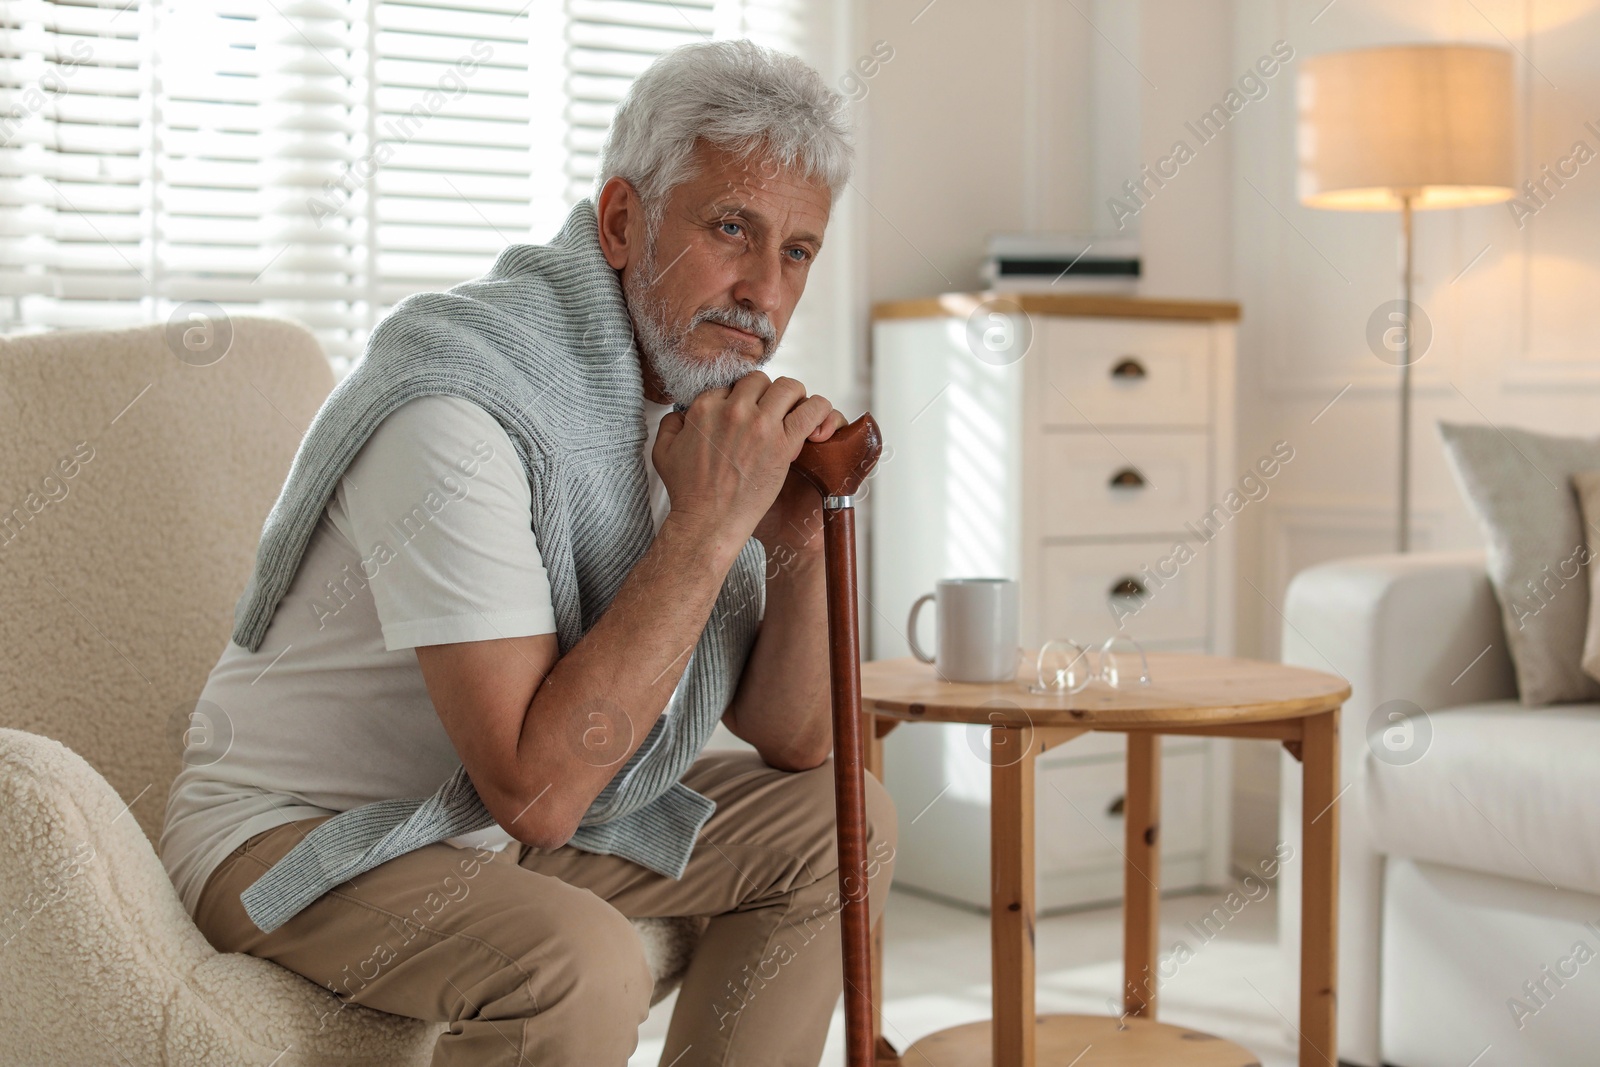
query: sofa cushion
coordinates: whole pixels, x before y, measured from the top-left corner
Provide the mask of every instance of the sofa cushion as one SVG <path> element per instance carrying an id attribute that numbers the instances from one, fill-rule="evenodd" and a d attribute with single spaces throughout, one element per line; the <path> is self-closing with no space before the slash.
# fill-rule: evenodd
<path id="1" fill-rule="evenodd" d="M 1574 473 L 1600 467 L 1600 438 L 1562 437 L 1516 428 L 1439 422 L 1438 428 L 1449 462 L 1465 497 L 1473 506 L 1487 542 L 1489 574 L 1499 600 L 1522 703 L 1530 705 L 1600 700 L 1600 683 L 1585 672 L 1582 664 L 1589 596 L 1584 569 L 1589 557 L 1577 497 L 1571 479 Z"/>
<path id="2" fill-rule="evenodd" d="M 1600 704 L 1571 704 L 1532 709 L 1512 700 L 1435 711 L 1428 715 L 1431 737 L 1423 757 L 1401 766 L 1367 755 L 1361 783 L 1371 838 L 1378 851 L 1590 893 L 1600 893 Z"/>

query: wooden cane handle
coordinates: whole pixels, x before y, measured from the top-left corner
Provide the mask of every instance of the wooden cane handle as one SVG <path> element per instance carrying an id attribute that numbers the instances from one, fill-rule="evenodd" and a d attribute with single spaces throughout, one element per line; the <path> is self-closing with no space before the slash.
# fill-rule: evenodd
<path id="1" fill-rule="evenodd" d="M 792 465 L 825 497 L 854 495 L 874 467 L 882 451 L 882 438 L 878 425 L 869 413 L 863 413 L 859 418 L 836 431 L 830 438 L 821 442 L 806 440 Z"/>

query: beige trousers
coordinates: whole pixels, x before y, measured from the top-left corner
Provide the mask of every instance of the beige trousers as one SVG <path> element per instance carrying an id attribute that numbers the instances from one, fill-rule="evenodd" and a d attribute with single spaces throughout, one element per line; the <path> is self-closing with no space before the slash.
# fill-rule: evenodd
<path id="1" fill-rule="evenodd" d="M 270 934 L 255 928 L 238 901 L 242 891 L 325 816 L 288 823 L 252 837 L 227 857 L 209 877 L 198 903 L 196 923 L 215 949 L 267 958 L 332 991 L 343 1002 L 450 1025 L 436 1043 L 431 1067 L 624 1067 L 634 1049 L 654 985 L 631 916 L 710 916 L 674 1008 L 660 1067 L 817 1067 L 842 985 L 839 891 L 832 759 L 804 773 L 775 770 L 748 749 L 702 752 L 681 781 L 717 802 L 680 880 L 666 878 L 628 860 L 583 852 L 569 845 L 547 851 L 514 844 L 499 853 L 435 843 L 402 855 L 339 885 Z M 870 915 L 880 916 L 892 877 L 897 825 L 895 809 L 880 781 L 866 774 Z"/>

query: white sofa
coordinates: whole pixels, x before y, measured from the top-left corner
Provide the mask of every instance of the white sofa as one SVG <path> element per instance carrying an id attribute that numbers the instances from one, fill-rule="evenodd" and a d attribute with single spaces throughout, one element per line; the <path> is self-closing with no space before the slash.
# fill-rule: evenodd
<path id="1" fill-rule="evenodd" d="M 1283 636 L 1283 661 L 1340 673 L 1353 689 L 1342 715 L 1343 796 L 1340 898 L 1339 1060 L 1368 1067 L 1589 1067 L 1600 1062 L 1600 705 L 1520 706 L 1500 614 L 1481 551 L 1362 557 L 1313 567 L 1295 576 L 1288 591 Z M 1368 738 L 1373 713 L 1391 701 L 1411 701 L 1423 714 L 1413 718 L 1410 750 Z M 1280 939 L 1297 974 L 1299 870 L 1293 862 L 1284 866 Z M 1280 826 L 1299 852 L 1300 798 L 1298 766 L 1285 762 Z"/>

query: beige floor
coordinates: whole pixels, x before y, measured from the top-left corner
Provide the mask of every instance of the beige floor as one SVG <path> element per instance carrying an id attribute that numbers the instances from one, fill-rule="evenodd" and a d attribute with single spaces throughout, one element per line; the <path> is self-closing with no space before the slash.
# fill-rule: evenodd
<path id="1" fill-rule="evenodd" d="M 1263 1067 L 1290 1067 L 1294 1062 L 1294 993 L 1286 987 L 1276 948 L 1276 893 L 1244 906 L 1207 939 L 1190 926 L 1219 903 L 1224 893 L 1165 898 L 1161 943 L 1173 976 L 1161 986 L 1160 1018 L 1227 1037 L 1257 1053 Z M 899 1049 L 929 1032 L 990 1016 L 988 922 L 984 915 L 897 890 L 890 895 L 886 926 L 885 1032 Z M 1050 917 L 1038 922 L 1037 1000 L 1040 1010 L 1108 1013 L 1107 1000 L 1116 995 L 1121 983 L 1120 908 L 1113 907 Z M 641 1031 L 640 1045 L 629 1067 L 656 1067 L 676 995 L 658 1005 Z M 843 1016 L 837 1012 L 821 1067 L 843 1065 Z"/>

